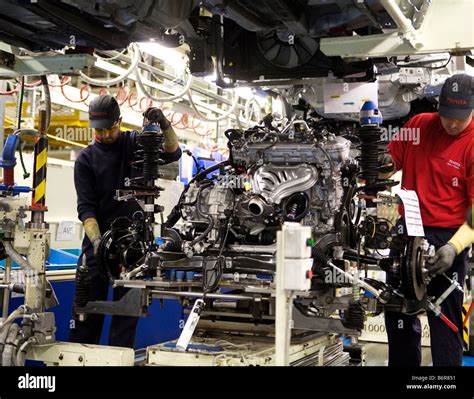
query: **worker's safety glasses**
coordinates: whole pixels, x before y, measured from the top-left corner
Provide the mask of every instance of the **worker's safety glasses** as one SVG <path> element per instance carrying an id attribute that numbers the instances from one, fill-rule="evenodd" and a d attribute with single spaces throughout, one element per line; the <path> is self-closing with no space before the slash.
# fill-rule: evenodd
<path id="1" fill-rule="evenodd" d="M 106 133 L 111 133 L 115 131 L 120 122 L 120 120 L 118 120 L 109 128 L 96 128 L 94 129 L 96 134 L 101 135 L 105 134 Z"/>

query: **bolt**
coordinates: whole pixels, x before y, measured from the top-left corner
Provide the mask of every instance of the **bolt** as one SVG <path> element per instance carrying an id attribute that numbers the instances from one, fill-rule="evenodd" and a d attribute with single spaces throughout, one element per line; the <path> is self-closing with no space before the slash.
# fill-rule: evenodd
<path id="1" fill-rule="evenodd" d="M 83 357 L 81 356 L 79 356 L 78 361 L 82 363 L 83 361 Z"/>

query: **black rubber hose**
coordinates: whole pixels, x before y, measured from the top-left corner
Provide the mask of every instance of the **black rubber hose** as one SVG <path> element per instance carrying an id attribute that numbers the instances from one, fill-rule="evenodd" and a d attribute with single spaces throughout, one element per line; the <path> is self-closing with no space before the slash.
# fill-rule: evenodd
<path id="1" fill-rule="evenodd" d="M 197 237 L 190 243 L 191 247 L 203 240 L 209 233 L 212 229 L 214 226 L 214 221 L 211 216 L 207 216 L 207 221 L 208 219 L 209 223 L 206 229 L 202 234 Z"/>

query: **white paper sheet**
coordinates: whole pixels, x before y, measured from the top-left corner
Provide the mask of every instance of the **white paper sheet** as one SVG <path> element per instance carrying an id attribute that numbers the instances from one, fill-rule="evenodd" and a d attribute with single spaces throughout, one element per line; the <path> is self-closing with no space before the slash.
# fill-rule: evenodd
<path id="1" fill-rule="evenodd" d="M 59 241 L 71 241 L 74 239 L 75 235 L 75 222 L 71 221 L 63 221 L 59 224 L 56 236 L 56 240 Z"/>
<path id="2" fill-rule="evenodd" d="M 403 190 L 403 189 L 396 192 L 396 193 L 401 199 L 403 203 L 404 207 L 405 220 L 407 231 L 408 236 L 425 236 L 424 232 L 419 203 L 418 197 L 415 191 L 411 190 Z"/>

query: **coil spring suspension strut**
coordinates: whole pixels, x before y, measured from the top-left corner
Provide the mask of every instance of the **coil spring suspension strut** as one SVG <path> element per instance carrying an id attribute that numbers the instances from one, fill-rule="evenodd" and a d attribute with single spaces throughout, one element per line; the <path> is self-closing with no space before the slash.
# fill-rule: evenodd
<path id="1" fill-rule="evenodd" d="M 391 180 L 382 180 L 378 178 L 381 167 L 379 164 L 379 157 L 388 152 L 380 147 L 383 142 L 381 138 L 384 130 L 378 126 L 360 126 L 357 131 L 361 144 L 357 147 L 360 151 L 360 155 L 356 158 L 359 163 L 360 171 L 358 175 L 359 178 L 365 180 L 365 185 L 359 189 L 367 195 L 372 196 L 376 196 L 378 192 L 386 190 L 386 189 L 399 183 Z"/>
<path id="2" fill-rule="evenodd" d="M 142 169 L 142 174 L 141 179 L 145 185 L 154 186 L 154 180 L 160 177 L 159 166 L 164 163 L 160 156 L 162 152 L 163 136 L 156 133 L 156 131 L 144 131 L 137 136 L 137 141 L 141 148 L 142 162 L 141 161 Z"/>
<path id="3" fill-rule="evenodd" d="M 158 197 L 163 188 L 155 186 L 155 180 L 161 177 L 160 169 L 160 165 L 165 164 L 162 158 L 164 138 L 157 123 L 151 123 L 144 126 L 142 131 L 137 136 L 137 142 L 139 149 L 136 153 L 136 161 L 132 163 L 133 167 L 138 170 L 137 176 L 129 180 L 128 186 L 133 192 L 133 197 L 137 200 L 143 202 L 144 210 L 144 224 L 145 228 L 143 239 L 153 245 L 153 228 L 155 221 L 154 213 L 163 212 L 162 207 L 154 204 L 154 200 Z"/>

